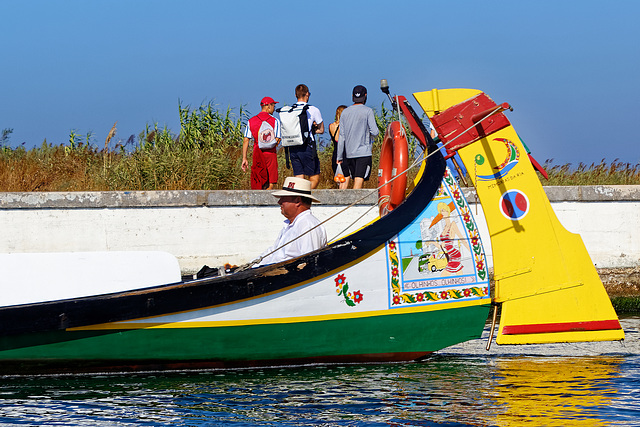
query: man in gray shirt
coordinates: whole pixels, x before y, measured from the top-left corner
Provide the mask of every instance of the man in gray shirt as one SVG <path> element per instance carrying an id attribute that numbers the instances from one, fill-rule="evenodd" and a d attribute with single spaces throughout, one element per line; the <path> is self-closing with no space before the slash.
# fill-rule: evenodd
<path id="1" fill-rule="evenodd" d="M 365 105 L 367 97 L 367 89 L 361 85 L 356 85 L 353 90 L 352 97 L 354 104 L 343 111 L 340 120 L 340 128 L 337 151 L 337 163 L 348 169 L 354 182 L 354 189 L 362 189 L 364 181 L 369 179 L 372 167 L 372 147 L 373 139 L 379 132 L 373 110 Z M 346 151 L 346 159 L 342 158 L 342 153 Z"/>

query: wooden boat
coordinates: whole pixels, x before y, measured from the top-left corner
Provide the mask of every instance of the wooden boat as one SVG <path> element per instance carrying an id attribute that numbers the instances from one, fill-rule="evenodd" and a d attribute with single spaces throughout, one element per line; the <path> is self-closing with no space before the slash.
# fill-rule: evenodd
<path id="1" fill-rule="evenodd" d="M 449 155 L 457 152 L 472 175 L 489 227 L 493 246 L 496 293 L 490 294 L 488 267 L 477 226 L 470 209 L 443 156 L 404 97 L 396 97 L 396 107 L 403 111 L 413 132 L 425 146 L 425 158 L 409 195 L 394 209 L 369 225 L 318 250 L 287 262 L 210 277 L 180 281 L 165 253 L 156 264 L 117 255 L 109 264 L 113 275 L 127 262 L 149 272 L 160 264 L 168 267 L 168 283 L 106 277 L 100 286 L 79 280 L 61 292 L 40 292 L 48 286 L 48 274 L 36 275 L 30 286 L 23 286 L 19 277 L 12 278 L 17 295 L 0 306 L 0 374 L 8 374 L 218 368 L 320 363 L 376 362 L 420 360 L 444 347 L 480 337 L 492 307 L 500 306 L 502 311 L 497 343 L 504 344 L 624 339 L 623 331 L 579 236 L 569 234 L 557 221 L 523 146 L 499 106 L 477 90 L 435 90 L 414 95 L 432 119 Z M 4 264 L 18 264 L 15 257 Z M 85 265 L 97 265 L 85 259 Z"/>

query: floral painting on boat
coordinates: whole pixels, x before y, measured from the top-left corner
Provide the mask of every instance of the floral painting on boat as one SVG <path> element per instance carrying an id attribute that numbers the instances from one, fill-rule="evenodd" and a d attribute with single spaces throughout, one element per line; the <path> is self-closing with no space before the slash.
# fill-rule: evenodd
<path id="1" fill-rule="evenodd" d="M 407 227 L 387 243 L 388 272 L 390 291 L 390 307 L 397 307 L 409 304 L 426 304 L 485 298 L 489 298 L 489 285 L 486 260 L 477 226 L 464 196 L 451 172 L 447 169 L 440 187 L 436 195 L 424 211 Z"/>

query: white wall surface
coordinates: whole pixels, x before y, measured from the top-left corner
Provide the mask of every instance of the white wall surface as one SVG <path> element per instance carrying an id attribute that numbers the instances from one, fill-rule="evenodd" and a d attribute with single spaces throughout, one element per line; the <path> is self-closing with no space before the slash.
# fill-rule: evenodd
<path id="1" fill-rule="evenodd" d="M 193 273 L 204 265 L 219 266 L 227 262 L 238 265 L 254 259 L 272 243 L 282 225 L 283 218 L 275 201 L 273 205 L 251 206 L 179 206 L 167 207 L 147 206 L 129 207 L 53 208 L 49 207 L 10 209 L 0 208 L 0 223 L 2 227 L 0 238 L 0 253 L 100 251 L 165 251 L 177 257 L 183 272 Z M 581 235 L 596 267 L 626 267 L 640 265 L 640 201 L 621 201 L 587 202 L 552 202 L 552 206 L 562 224 L 570 231 Z M 359 225 L 363 225 L 377 216 L 377 208 L 370 209 L 365 205 L 357 205 L 325 224 L 329 240 L 334 237 L 362 215 Z M 312 208 L 313 213 L 322 221 L 346 207 L 341 205 L 317 205 Z M 491 266 L 491 247 L 482 210 L 479 206 L 477 220 Z M 472 214 L 476 212 L 475 205 L 471 204 Z"/>
<path id="2" fill-rule="evenodd" d="M 0 210 L 0 224 L 4 224 L 0 239 L 0 253 L 100 251 L 152 251 L 159 250 L 169 252 L 178 258 L 182 271 L 195 272 L 205 264 L 217 267 L 225 263 L 240 264 L 256 259 L 275 239 L 284 221 L 278 206 L 231 207 L 201 207 L 89 209 L 52 209 Z M 350 208 L 348 214 L 342 215 L 326 224 L 327 236 L 331 239 L 350 224 L 352 220 L 369 210 L 365 205 Z M 314 214 L 322 221 L 344 207 L 317 206 L 313 208 Z M 377 215 L 377 209 L 372 209 L 367 218 L 371 219 Z"/>

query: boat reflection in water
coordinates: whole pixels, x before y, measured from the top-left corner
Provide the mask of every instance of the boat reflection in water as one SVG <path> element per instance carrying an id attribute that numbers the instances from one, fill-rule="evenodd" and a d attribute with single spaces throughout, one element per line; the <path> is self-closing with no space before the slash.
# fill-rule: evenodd
<path id="1" fill-rule="evenodd" d="M 620 387 L 625 388 L 625 376 L 620 372 L 624 357 L 599 356 L 595 357 L 514 357 L 485 360 L 462 358 L 433 360 L 420 366 L 418 370 L 410 368 L 397 378 L 395 395 L 387 397 L 393 420 L 428 420 L 440 423 L 457 423 L 471 425 L 519 426 L 523 425 L 544 426 L 596 426 L 614 424 L 633 425 L 638 416 L 638 398 L 630 395 L 627 400 L 620 400 L 625 394 Z M 635 406 L 635 415 L 628 410 Z M 636 362 L 635 369 L 637 379 L 638 366 Z"/>
<path id="2" fill-rule="evenodd" d="M 622 357 L 597 356 L 586 358 L 536 358 L 524 357 L 495 360 L 494 384 L 497 407 L 494 420 L 486 420 L 501 426 L 527 425 L 566 426 L 569 419 L 571 425 L 589 426 L 606 424 L 606 410 L 618 396 L 614 381 L 620 374 L 620 366 L 623 361 Z"/>

